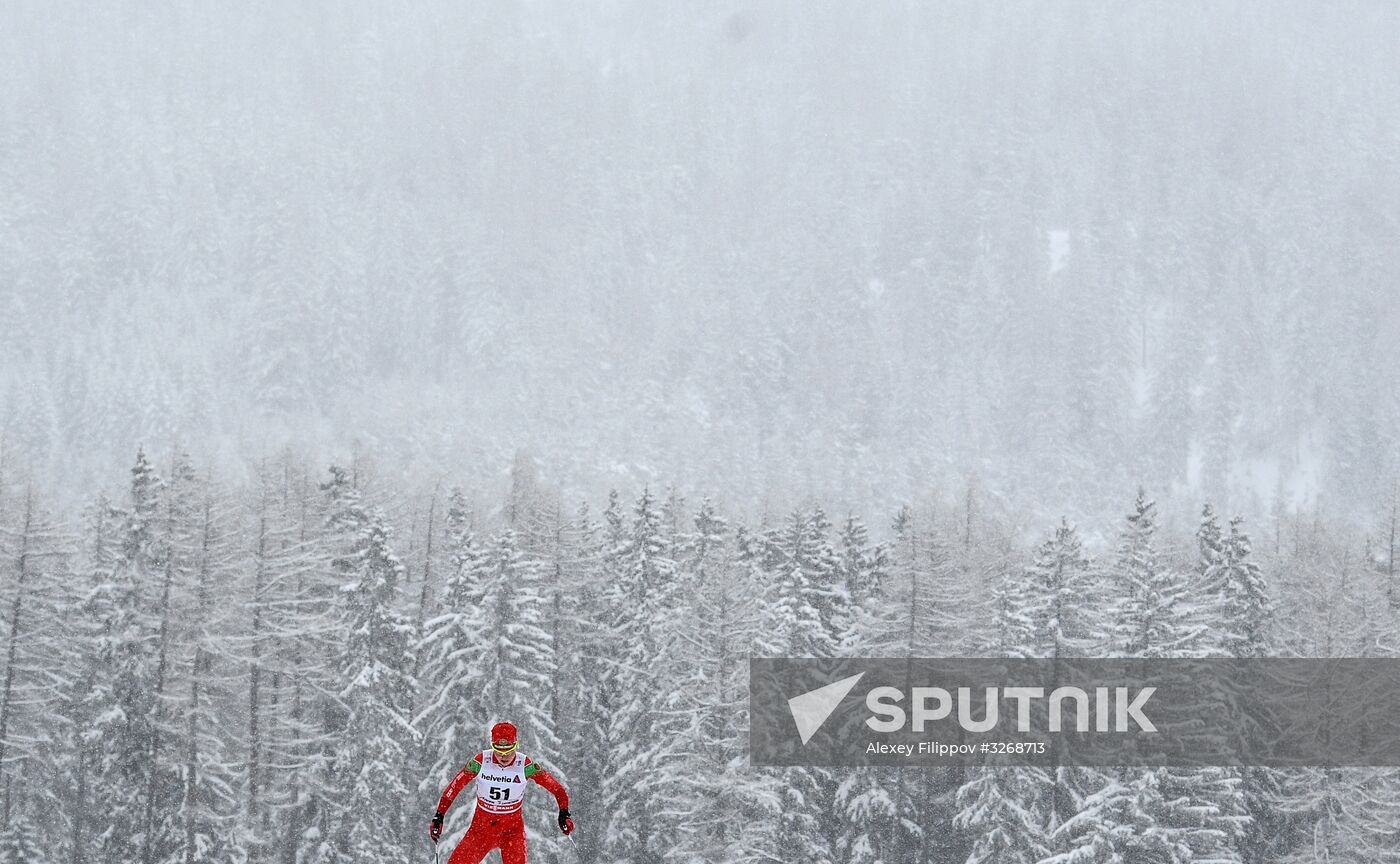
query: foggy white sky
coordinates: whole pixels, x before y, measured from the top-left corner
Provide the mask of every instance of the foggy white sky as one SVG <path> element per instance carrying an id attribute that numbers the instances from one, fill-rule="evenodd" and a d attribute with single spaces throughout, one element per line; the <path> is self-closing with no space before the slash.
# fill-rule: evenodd
<path id="1" fill-rule="evenodd" d="M 491 486 L 522 447 L 539 458 L 544 474 L 573 492 L 671 482 L 762 506 L 811 495 L 858 506 L 954 496 L 972 481 L 1031 518 L 1121 511 L 1138 483 L 1188 510 L 1204 499 L 1262 514 L 1274 501 L 1364 519 L 1384 502 L 1396 479 L 1400 397 L 1400 12 L 1390 3 L 613 3 L 239 4 L 9 2 L 0 11 L 0 415 L 8 460 L 86 493 L 117 480 L 138 443 L 159 450 L 177 442 L 233 471 L 285 445 L 322 459 L 357 448 L 391 470 Z"/>

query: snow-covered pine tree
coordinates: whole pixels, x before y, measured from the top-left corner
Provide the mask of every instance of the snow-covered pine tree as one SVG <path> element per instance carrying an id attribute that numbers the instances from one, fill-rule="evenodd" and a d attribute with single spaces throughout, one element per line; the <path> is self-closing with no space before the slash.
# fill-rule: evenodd
<path id="1" fill-rule="evenodd" d="M 247 758 L 245 773 L 244 811 L 245 822 L 241 830 L 248 852 L 255 862 L 261 857 L 262 847 L 269 840 L 263 835 L 270 830 L 264 788 L 267 737 L 264 697 L 265 655 L 274 650 L 274 639 L 268 635 L 271 585 L 276 584 L 272 572 L 271 560 L 275 553 L 270 536 L 271 502 L 267 487 L 267 478 L 262 479 L 263 490 L 258 504 L 256 538 L 253 545 L 252 588 L 248 602 L 251 612 L 248 630 L 246 634 L 248 663 L 248 727 L 246 736 Z"/>
<path id="2" fill-rule="evenodd" d="M 765 616 L 759 635 L 759 646 L 769 656 L 834 657 L 837 645 L 833 622 L 834 596 L 837 589 L 835 560 L 825 531 L 830 526 L 820 514 L 795 511 L 789 516 L 786 526 L 766 531 L 754 551 L 760 555 L 758 562 L 765 572 Z"/>
<path id="3" fill-rule="evenodd" d="M 155 718 L 151 703 L 156 671 L 154 645 L 158 630 L 148 611 L 159 599 L 159 588 L 166 552 L 159 539 L 160 480 L 144 453 L 139 451 L 130 475 L 130 507 L 123 515 L 119 551 L 91 601 L 91 612 L 102 625 L 97 645 L 88 713 L 93 724 L 81 733 L 93 744 L 94 758 L 88 770 L 92 778 L 92 801 L 102 803 L 89 809 L 98 858 L 140 862 L 145 845 L 146 797 L 151 787 L 150 747 L 155 735 Z"/>
<path id="4" fill-rule="evenodd" d="M 1190 608 L 1186 575 L 1167 565 L 1156 548 L 1157 517 L 1156 504 L 1140 489 L 1120 535 L 1116 560 L 1112 571 L 1113 619 L 1110 626 L 1113 637 L 1107 648 L 1119 657 L 1188 657 L 1200 654 L 1198 643 L 1202 635 Z"/>
<path id="5" fill-rule="evenodd" d="M 1237 517 L 1229 522 L 1229 535 L 1222 532 L 1215 509 L 1208 504 L 1201 511 L 1201 523 L 1196 532 L 1197 550 L 1197 579 L 1205 602 L 1201 611 L 1209 631 L 1204 647 L 1219 657 L 1266 657 L 1270 651 L 1272 611 L 1267 581 L 1253 557 L 1253 548 L 1243 526 L 1243 518 Z"/>
<path id="6" fill-rule="evenodd" d="M 999 590 L 1002 642 L 1004 648 L 1012 657 L 1051 658 L 1092 656 L 1105 646 L 1107 623 L 1098 612 L 1099 605 L 1092 601 L 1091 566 L 1076 528 L 1063 519 L 1050 538 L 1035 549 L 1031 565 L 1016 575 L 1008 574 Z"/>
<path id="7" fill-rule="evenodd" d="M 284 459 L 278 469 L 262 474 L 256 507 L 247 521 L 252 531 L 239 542 L 252 558 L 248 582 L 239 593 L 248 598 L 240 611 L 243 620 L 237 627 L 247 664 L 244 709 L 236 714 L 244 727 L 247 764 L 241 798 L 243 846 L 251 862 L 295 862 L 309 850 L 321 849 L 322 831 L 338 790 L 325 785 L 334 773 L 334 742 L 325 719 L 326 694 L 335 690 L 338 675 L 332 661 L 344 643 L 339 632 L 336 583 L 329 559 L 334 549 L 322 530 L 326 515 L 307 468 Z"/>
<path id="8" fill-rule="evenodd" d="M 549 605 L 541 577 L 541 565 L 525 561 L 519 550 L 515 530 L 508 528 L 488 540 L 474 564 L 474 579 L 483 601 L 474 619 L 476 639 L 481 649 L 478 669 L 471 679 L 476 687 L 466 698 L 478 704 L 486 720 L 474 731 L 479 750 L 487 744 L 489 724 L 502 721 L 512 722 L 519 728 L 523 750 L 557 752 L 551 700 L 554 671 L 554 648 L 552 635 L 544 626 Z M 546 824 L 547 808 L 535 808 L 537 828 Z M 464 739 L 470 740 L 472 730 L 464 730 Z"/>
<path id="9" fill-rule="evenodd" d="M 965 864 L 1039 864 L 1050 855 L 1049 821 L 1051 776 L 1043 769 L 1011 767 L 989 768 L 970 771 L 968 780 L 956 792 L 958 810 L 953 821 L 954 826 L 970 835 L 973 841 Z"/>
<path id="10" fill-rule="evenodd" d="M 1210 638 L 1207 643 L 1211 656 L 1248 658 L 1266 656 L 1269 618 L 1267 588 L 1257 566 L 1251 559 L 1249 542 L 1240 527 L 1240 520 L 1231 520 L 1230 535 L 1223 534 L 1214 508 L 1208 504 L 1203 507 L 1201 521 L 1196 534 L 1198 551 L 1197 574 L 1206 607 L 1204 613 Z M 1293 845 L 1293 823 L 1276 806 L 1287 778 L 1283 772 L 1265 768 L 1223 769 L 1221 793 L 1243 797 L 1245 818 L 1240 826 L 1242 834 L 1234 843 L 1241 859 L 1248 864 L 1262 864 L 1273 860 Z M 1239 735 L 1260 734 L 1260 730 L 1240 730 Z"/>
<path id="11" fill-rule="evenodd" d="M 1119 805 L 1119 798 L 1097 800 L 1112 780 L 1096 770 L 1073 768 L 997 767 L 975 770 L 957 793 L 954 824 L 973 835 L 968 864 L 991 864 L 1003 861 L 1075 860 L 1089 862 L 1112 861 L 1110 850 L 1097 840 L 1102 828 L 1087 819 L 1077 819 L 1091 799 L 1101 813 Z M 1002 649 L 1010 656 L 1051 659 L 1082 657 L 1097 650 L 1107 642 L 1106 626 L 1089 600 L 1093 570 L 1076 529 L 1063 519 L 1052 536 L 1036 549 L 1031 565 L 1014 576 L 1009 573 L 999 590 L 998 607 Z"/>
<path id="12" fill-rule="evenodd" d="M 349 709 L 340 692 L 351 680 L 355 659 L 347 653 L 345 628 L 352 619 L 348 601 L 363 577 L 366 530 L 369 521 L 351 472 L 338 465 L 331 465 L 328 478 L 319 484 L 323 527 L 313 539 L 322 550 L 325 571 L 314 575 L 325 593 L 311 599 L 306 612 L 325 623 L 326 635 L 337 648 L 326 646 L 327 655 L 336 658 L 324 671 L 324 689 L 308 692 L 303 721 L 313 729 L 301 754 L 302 768 L 293 822 L 298 828 L 295 861 L 311 864 L 340 864 L 349 853 L 350 843 L 346 833 L 353 823 L 347 816 L 345 790 L 354 779 L 347 773 L 355 756 L 348 735 Z"/>
<path id="13" fill-rule="evenodd" d="M 441 561 L 444 549 L 438 538 L 441 528 L 441 511 L 439 501 L 439 488 L 435 486 L 429 500 L 423 534 L 424 542 L 421 564 L 421 577 L 417 588 L 416 619 L 420 632 L 419 639 L 425 631 L 425 623 L 431 615 L 439 598 L 435 580 L 440 579 Z"/>
<path id="14" fill-rule="evenodd" d="M 914 802 L 899 778 L 886 769 L 868 768 L 852 768 L 836 787 L 835 797 L 844 825 L 840 845 L 846 860 L 853 862 L 893 861 L 920 845 L 924 834 Z M 887 555 L 882 547 L 871 545 L 866 527 L 853 515 L 842 525 L 837 548 L 838 576 L 850 603 L 844 614 L 846 625 L 838 635 L 841 656 L 889 656 L 901 632 L 903 605 L 891 602 Z"/>
<path id="15" fill-rule="evenodd" d="M 888 554 L 886 596 L 893 622 L 880 647 L 871 650 L 880 656 L 912 658 L 927 656 L 976 656 L 957 647 L 943 648 L 943 644 L 961 642 L 948 638 L 945 626 L 954 622 L 943 602 L 943 589 L 952 574 L 952 555 L 933 527 L 917 517 L 910 507 L 901 507 L 891 523 L 893 535 Z M 954 793 L 963 781 L 963 771 L 955 769 L 928 769 L 901 766 L 893 770 L 891 793 L 896 813 L 901 813 L 904 842 L 892 846 L 888 859 L 901 864 L 926 860 L 936 852 L 950 860 L 961 857 L 961 843 L 954 831 L 938 832 L 930 826 L 950 824 Z M 929 844 L 935 834 L 941 834 L 937 851 Z"/>
<path id="16" fill-rule="evenodd" d="M 1279 772 L 1281 790 L 1274 803 L 1282 813 L 1306 822 L 1307 830 L 1299 832 L 1299 841 L 1279 856 L 1279 864 L 1312 864 L 1329 861 L 1375 862 L 1379 864 L 1395 864 L 1400 861 L 1400 779 L 1394 769 L 1360 769 L 1312 768 Z"/>
<path id="17" fill-rule="evenodd" d="M 552 670 L 546 694 L 550 728 L 555 733 L 552 751 L 536 755 L 567 788 L 594 788 L 586 781 L 581 786 L 577 780 L 593 771 L 593 766 L 580 764 L 570 742 L 578 739 L 578 706 L 585 697 L 581 690 L 585 685 L 580 676 L 581 660 L 579 652 L 586 643 L 580 612 L 586 599 L 583 574 L 591 564 L 584 560 L 592 554 L 594 525 L 585 506 L 576 511 L 575 521 L 562 521 L 561 508 L 556 504 L 548 508 L 554 521 L 553 532 L 539 553 L 542 579 L 540 589 L 546 603 L 542 625 L 549 635 Z M 552 837 L 556 829 L 553 812 L 547 805 L 533 808 L 537 833 Z M 547 861 L 565 860 L 566 855 L 557 844 L 548 844 L 541 856 Z M 571 840 L 569 858 L 577 859 L 576 845 Z M 575 807 L 573 812 L 584 817 L 586 812 Z"/>
<path id="18" fill-rule="evenodd" d="M 607 791 L 608 835 L 604 841 L 604 855 L 649 864 L 661 861 L 678 841 L 680 830 L 678 815 L 642 784 L 629 782 L 627 778 L 660 775 L 660 770 L 669 760 L 673 743 L 658 733 L 657 722 L 677 684 L 667 676 L 678 667 L 670 619 L 677 599 L 676 566 L 668 554 L 672 542 L 664 528 L 661 508 L 646 489 L 634 505 L 630 527 L 620 547 L 607 558 L 609 582 L 601 594 L 607 612 L 608 641 L 614 649 L 606 676 L 613 713 L 606 718 L 609 738 L 617 745 L 602 782 Z"/>
<path id="19" fill-rule="evenodd" d="M 182 650 L 185 676 L 183 713 L 184 739 L 181 747 L 183 791 L 179 814 L 182 852 L 175 860 L 184 863 L 238 864 L 246 858 L 246 838 L 237 831 L 239 808 L 238 792 L 243 779 L 235 730 L 229 718 L 234 716 L 241 696 L 233 684 L 240 679 L 229 658 L 234 653 L 240 621 L 229 614 L 237 605 L 219 603 L 217 599 L 236 584 L 243 559 L 229 503 L 208 484 L 204 484 L 192 602 L 186 618 L 187 638 Z"/>
<path id="20" fill-rule="evenodd" d="M 1269 649 L 1291 657 L 1367 657 L 1382 643 L 1380 630 L 1372 625 L 1372 613 L 1386 609 L 1385 588 L 1372 582 L 1350 547 L 1319 531 L 1296 530 L 1291 550 L 1277 562 L 1276 584 L 1281 607 Z M 1368 820 L 1361 815 L 1368 809 L 1385 822 L 1385 804 L 1364 787 L 1380 788 L 1366 772 L 1315 767 L 1268 769 L 1255 768 L 1242 770 L 1251 813 L 1264 824 L 1251 829 L 1244 848 L 1253 862 L 1288 856 L 1290 861 L 1313 861 L 1341 857 L 1360 846 L 1357 841 L 1369 831 Z M 1221 534 L 1218 574 L 1228 571 L 1227 535 Z M 1222 590 L 1218 611 L 1230 608 Z M 1267 730 L 1242 730 L 1240 734 L 1267 734 Z M 1329 727 L 1315 729 L 1316 735 L 1330 735 Z M 1234 640 L 1221 640 L 1221 651 L 1232 644 Z M 1241 632 L 1246 627 L 1229 627 L 1225 632 Z"/>
<path id="21" fill-rule="evenodd" d="M 65 858 L 79 864 L 101 860 L 100 846 L 104 820 L 95 819 L 96 797 L 102 787 L 96 775 L 102 763 L 101 740 L 96 731 L 98 718 L 113 702 L 111 682 L 107 676 L 106 627 L 112 612 L 110 584 L 120 546 L 120 512 L 102 495 L 86 509 L 79 568 L 71 601 L 58 603 L 63 626 L 58 628 L 65 651 L 55 654 L 65 669 L 72 670 L 56 684 L 58 699 L 57 715 L 64 721 L 55 729 L 55 788 L 59 806 L 61 837 L 68 842 L 62 847 Z"/>
<path id="22" fill-rule="evenodd" d="M 686 680 L 677 681 L 677 702 L 671 710 L 686 721 L 681 734 L 675 789 L 660 794 L 675 794 L 678 800 L 694 802 L 684 819 L 678 853 L 697 860 L 716 855 L 729 862 L 764 861 L 764 823 L 751 817 L 769 800 L 768 775 L 751 771 L 745 758 L 748 717 L 746 656 L 754 633 L 756 587 L 743 579 L 730 542 L 728 524 L 708 498 L 697 509 L 691 530 L 679 545 L 679 573 L 685 591 L 682 597 L 682 639 L 692 646 Z"/>
<path id="23" fill-rule="evenodd" d="M 762 594 L 766 599 L 760 614 L 756 652 L 761 656 L 827 658 L 836 657 L 842 624 L 851 618 L 848 594 L 840 579 L 840 570 L 830 536 L 831 525 L 820 507 L 807 511 L 794 511 L 783 526 L 765 531 L 761 542 L 750 552 L 762 570 Z M 836 860 L 844 829 L 844 820 L 830 818 L 837 812 L 835 773 L 825 768 L 788 768 L 779 773 L 780 793 L 776 830 L 787 841 L 780 853 L 782 861 L 830 862 Z"/>
<path id="24" fill-rule="evenodd" d="M 616 555 L 621 549 L 620 525 L 614 528 L 612 515 L 606 516 L 607 526 L 596 523 L 586 503 L 580 505 L 569 527 L 566 579 L 572 591 L 566 622 L 572 643 L 557 657 L 562 690 L 561 718 L 567 718 L 557 729 L 562 751 L 571 755 L 570 780 L 575 788 L 602 790 L 614 763 L 614 745 L 625 751 L 625 742 L 612 742 L 607 725 L 598 719 L 610 717 L 618 697 L 615 692 L 619 670 L 612 665 L 612 631 L 604 623 L 612 613 L 601 600 L 605 587 L 603 573 L 617 573 Z M 603 826 L 607 823 L 609 796 L 601 793 L 571 798 L 571 809 L 581 825 Z M 602 830 L 579 831 L 574 838 L 580 862 L 600 861 L 605 834 Z M 609 513 L 617 516 L 618 498 L 614 492 L 609 500 Z"/>
<path id="25" fill-rule="evenodd" d="M 1271 610 L 1269 588 L 1259 566 L 1253 559 L 1250 539 L 1243 529 L 1243 517 L 1237 516 L 1230 520 L 1228 533 L 1223 542 L 1224 567 L 1218 588 L 1222 604 L 1221 618 L 1224 629 L 1224 647 L 1230 657 L 1252 658 L 1268 656 L 1270 647 Z"/>
<path id="26" fill-rule="evenodd" d="M 577 553 L 557 495 L 536 483 L 524 509 L 525 517 L 517 534 L 522 566 L 528 577 L 534 626 L 543 637 L 541 644 L 546 662 L 529 676 L 541 682 L 532 688 L 532 701 L 545 720 L 529 744 L 532 757 L 548 767 L 554 777 L 567 785 L 573 781 L 564 764 L 546 754 L 560 753 L 559 729 L 568 724 L 569 715 L 562 708 L 571 701 L 571 689 L 576 676 L 573 670 L 561 668 L 561 661 L 570 655 L 577 618 L 570 606 L 570 599 L 576 592 L 575 575 L 571 572 Z M 532 836 L 549 837 L 557 831 L 554 814 L 547 805 L 526 809 L 527 828 Z M 545 859 L 558 859 L 558 847 L 551 844 L 532 854 Z"/>
<path id="27" fill-rule="evenodd" d="M 846 594 L 847 604 L 836 627 L 836 654 L 843 656 L 881 656 L 890 643 L 891 635 L 898 632 L 899 618 L 890 597 L 888 553 L 882 546 L 871 544 L 868 530 L 859 518 L 852 515 L 842 524 L 837 541 L 836 558 L 836 580 Z"/>
<path id="28" fill-rule="evenodd" d="M 181 745 L 187 728 L 174 706 L 177 701 L 176 662 L 182 637 L 183 597 L 189 587 L 198 552 L 197 517 L 202 496 L 200 484 L 188 455 L 178 451 L 172 458 L 169 475 L 161 490 L 157 530 L 162 553 L 158 578 L 158 592 L 152 596 L 155 633 L 153 649 L 154 670 L 150 695 L 151 730 L 147 744 L 147 772 L 142 823 L 142 864 L 159 864 L 182 859 L 184 832 L 178 813 L 184 790 L 181 774 L 187 747 Z"/>
<path id="29" fill-rule="evenodd" d="M 922 646 L 930 642 L 925 636 L 931 625 L 927 623 L 932 614 L 932 594 L 925 571 L 925 564 L 931 539 L 927 527 L 919 523 L 911 507 L 903 506 L 897 512 L 891 524 L 893 535 L 889 551 L 889 574 L 888 585 L 891 604 L 899 606 L 897 632 L 891 635 L 890 656 L 918 657 Z"/>
<path id="30" fill-rule="evenodd" d="M 552 639 L 541 623 L 547 603 L 541 590 L 538 568 L 523 561 L 514 531 L 508 528 L 490 539 L 475 560 L 475 579 L 483 604 L 477 613 L 475 638 L 485 649 L 478 674 L 479 687 L 474 695 L 486 713 L 486 723 L 477 731 L 477 740 L 485 744 L 486 725 L 506 719 L 516 724 L 533 745 L 553 750 L 555 743 L 548 698 L 553 671 Z"/>
<path id="31" fill-rule="evenodd" d="M 422 781 L 420 791 L 434 806 L 443 786 L 482 746 L 490 716 L 481 697 L 486 655 L 490 648 L 480 637 L 479 630 L 487 606 L 485 590 L 481 583 L 483 554 L 474 536 L 472 510 L 460 488 L 449 493 L 446 536 L 451 565 L 444 581 L 437 614 L 425 622 L 424 634 L 419 650 L 423 664 L 422 681 L 431 696 L 420 710 L 417 724 L 428 752 L 429 771 Z M 449 840 L 459 835 L 467 823 L 461 815 L 469 808 L 455 808 L 445 834 Z"/>
<path id="32" fill-rule="evenodd" d="M 742 837 L 746 857 L 760 861 L 783 861 L 790 838 L 784 836 L 781 821 L 784 806 L 783 794 L 791 769 L 748 770 L 747 781 L 743 786 L 743 803 L 748 809 L 748 818 L 740 823 L 738 834 Z M 748 597 L 765 597 L 769 586 L 769 575 L 765 563 L 770 553 L 765 534 L 756 534 L 740 524 L 734 531 L 733 581 L 727 589 L 736 593 L 727 599 L 743 605 Z M 747 636 L 736 644 L 736 648 L 749 656 L 783 656 L 765 629 L 773 624 L 771 616 L 764 613 L 768 602 L 764 601 L 746 609 L 749 629 Z M 744 691 L 742 707 L 747 716 L 748 663 L 743 663 L 742 676 Z M 740 734 L 748 735 L 748 719 L 746 715 Z"/>
<path id="33" fill-rule="evenodd" d="M 390 547 L 390 535 L 381 513 L 362 514 L 352 557 L 340 559 L 348 580 L 342 585 L 345 645 L 339 664 L 342 687 L 337 694 L 347 713 L 337 755 L 337 775 L 345 781 L 344 856 L 358 864 L 401 864 L 407 857 L 409 830 L 400 804 L 411 797 L 404 773 L 417 742 L 412 722 L 413 695 L 417 685 L 412 675 L 414 623 L 400 606 L 399 590 L 405 571 Z"/>
<path id="34" fill-rule="evenodd" d="M 72 612 L 66 592 L 72 588 L 69 539 L 40 501 L 32 484 L 27 484 L 10 520 L 0 519 L 0 572 L 7 577 L 0 584 L 0 608 L 3 612 L 3 669 L 0 687 L 0 771 L 3 775 L 3 809 L 0 813 L 0 860 L 58 861 L 58 844 L 64 835 L 62 819 L 51 819 L 48 814 L 63 813 L 66 803 L 57 784 L 64 773 L 65 745 L 72 741 L 53 720 L 64 715 L 62 698 L 71 668 L 63 663 L 74 656 L 67 621 Z"/>
<path id="35" fill-rule="evenodd" d="M 1117 810 L 1147 829 L 1113 835 L 1113 847 L 1126 858 L 1138 857 L 1171 861 L 1239 861 L 1236 847 L 1247 820 L 1237 772 L 1215 767 L 1197 768 L 1160 767 L 1130 771 L 1107 772 L 1132 793 Z M 1113 650 L 1118 656 L 1148 658 L 1203 657 L 1207 635 L 1196 593 L 1187 575 L 1165 562 L 1157 547 L 1157 505 L 1140 489 L 1121 533 L 1110 585 L 1114 590 Z"/>

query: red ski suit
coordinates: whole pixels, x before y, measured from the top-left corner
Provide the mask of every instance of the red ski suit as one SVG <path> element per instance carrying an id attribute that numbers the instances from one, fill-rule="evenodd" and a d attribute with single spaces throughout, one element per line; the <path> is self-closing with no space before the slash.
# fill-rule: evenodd
<path id="1" fill-rule="evenodd" d="M 517 794 L 513 801 L 500 806 L 494 813 L 486 799 L 480 796 L 466 835 L 451 854 L 447 864 L 479 864 L 489 851 L 499 848 L 502 854 L 502 864 L 526 864 L 526 835 L 522 812 L 523 796 Z M 485 770 L 489 772 L 498 762 L 486 751 L 476 755 L 453 779 L 441 795 L 437 810 L 445 813 L 463 788 Z M 567 808 L 569 801 L 567 792 L 557 779 L 527 757 L 517 753 L 508 767 L 517 765 L 515 760 L 524 760 L 523 777 L 540 785 L 554 796 L 560 808 Z"/>

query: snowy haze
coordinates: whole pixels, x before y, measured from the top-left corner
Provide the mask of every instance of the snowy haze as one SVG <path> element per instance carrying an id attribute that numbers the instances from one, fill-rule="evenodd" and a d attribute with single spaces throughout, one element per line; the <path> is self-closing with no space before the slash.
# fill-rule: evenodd
<path id="1" fill-rule="evenodd" d="M 1378 508 L 1395 476 L 1400 400 L 1400 60 L 1400 14 L 1392 3 L 1293 3 L 487 4 L 271 3 L 12 3 L 0 13 L 0 422 L 7 450 L 73 482 L 112 484 L 139 443 L 162 452 L 176 443 L 225 468 L 243 468 L 288 444 L 317 458 L 358 450 L 417 479 L 502 473 L 522 448 L 563 488 L 589 494 L 665 481 L 782 504 L 814 495 L 861 506 L 952 494 L 972 482 L 1040 515 L 1102 514 L 1108 498 L 1140 483 L 1193 512 L 1205 498 L 1244 512 L 1327 506 L 1356 517 Z"/>

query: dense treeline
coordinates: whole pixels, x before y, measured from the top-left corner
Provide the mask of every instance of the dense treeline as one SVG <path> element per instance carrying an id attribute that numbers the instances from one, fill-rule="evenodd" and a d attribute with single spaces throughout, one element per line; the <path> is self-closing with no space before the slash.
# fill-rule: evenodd
<path id="1" fill-rule="evenodd" d="M 357 864 L 430 860 L 425 826 L 442 784 L 479 747 L 491 719 L 514 719 L 531 750 L 573 789 L 578 846 L 554 839 L 549 808 L 536 801 L 532 853 L 540 861 L 1047 862 L 1400 861 L 1400 775 L 1379 771 L 1238 771 L 1222 769 L 756 770 L 747 765 L 746 658 L 751 655 L 1368 656 L 1398 652 L 1393 533 L 1353 542 L 1299 516 L 1256 551 L 1242 523 L 1203 509 L 1194 534 L 1163 536 L 1152 500 L 1127 497 L 1115 541 L 1093 556 L 1067 521 L 1028 550 L 969 494 L 963 507 L 938 511 L 903 508 L 872 533 L 861 520 L 810 506 L 748 526 L 727 520 L 718 504 L 656 489 L 567 508 L 519 462 L 506 501 L 487 505 L 461 489 L 409 493 L 358 468 L 316 472 L 290 459 L 265 464 L 255 484 L 234 489 L 175 454 L 160 467 L 140 454 L 120 495 L 95 497 L 77 520 L 46 509 L 40 484 L 0 475 L 0 602 L 4 663 L 0 699 L 1 862 Z M 449 842 L 465 830 L 467 807 L 448 820 Z"/>

